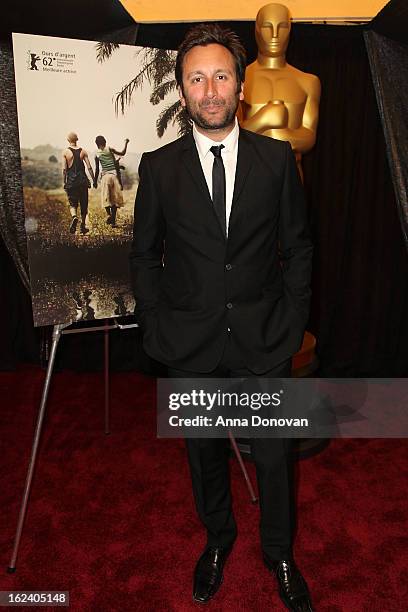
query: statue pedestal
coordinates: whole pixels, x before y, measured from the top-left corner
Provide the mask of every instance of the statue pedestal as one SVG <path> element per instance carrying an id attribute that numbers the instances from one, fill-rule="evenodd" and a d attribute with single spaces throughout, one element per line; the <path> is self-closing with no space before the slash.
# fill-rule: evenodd
<path id="1" fill-rule="evenodd" d="M 300 350 L 295 354 L 292 360 L 292 377 L 303 377 L 310 376 L 317 370 L 318 364 L 318 360 L 315 353 L 316 339 L 310 332 L 306 331 L 304 335 L 302 346 Z"/>

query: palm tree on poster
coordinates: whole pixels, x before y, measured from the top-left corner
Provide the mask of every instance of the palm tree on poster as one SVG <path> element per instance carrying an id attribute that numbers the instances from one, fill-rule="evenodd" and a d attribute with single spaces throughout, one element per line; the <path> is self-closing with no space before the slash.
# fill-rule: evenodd
<path id="1" fill-rule="evenodd" d="M 130 104 L 134 90 L 141 89 L 146 81 L 151 85 L 152 89 L 150 101 L 154 106 L 164 100 L 167 95 L 175 90 L 177 85 L 174 77 L 175 61 L 175 55 L 174 51 L 152 48 L 143 48 L 136 52 L 141 56 L 141 69 L 131 81 L 122 87 L 121 91 L 115 96 L 115 112 L 124 114 L 126 107 Z M 167 105 L 160 113 L 156 121 L 156 129 L 158 137 L 162 137 L 169 124 L 177 124 L 179 137 L 189 132 L 191 128 L 190 122 L 179 100 Z M 110 58 L 113 52 L 120 46 L 116 43 L 99 42 L 96 46 L 96 59 L 101 63 Z"/>

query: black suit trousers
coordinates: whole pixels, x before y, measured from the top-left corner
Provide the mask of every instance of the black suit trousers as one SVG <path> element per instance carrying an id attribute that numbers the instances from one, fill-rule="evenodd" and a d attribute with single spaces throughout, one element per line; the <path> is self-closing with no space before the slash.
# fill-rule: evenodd
<path id="1" fill-rule="evenodd" d="M 272 560 L 286 558 L 292 554 L 292 546 L 294 525 L 293 464 L 292 439 L 250 439 L 251 454 L 256 467 L 260 508 L 260 534 L 262 550 L 267 557 Z M 207 531 L 207 546 L 231 547 L 237 535 L 237 528 L 232 508 L 229 468 L 229 439 L 195 439 L 186 440 L 194 497 L 198 514 Z M 242 377 L 253 376 L 241 359 L 231 333 L 227 333 L 225 349 L 221 361 L 215 370 L 210 373 L 202 374 L 169 368 L 168 372 L 169 378 L 205 378 Z M 264 377 L 278 377 L 287 378 L 291 376 L 291 360 L 289 359 L 260 375 Z"/>

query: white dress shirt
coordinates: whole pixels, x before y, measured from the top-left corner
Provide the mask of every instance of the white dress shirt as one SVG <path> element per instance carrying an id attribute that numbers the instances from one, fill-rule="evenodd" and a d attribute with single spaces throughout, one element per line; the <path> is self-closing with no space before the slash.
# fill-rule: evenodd
<path id="1" fill-rule="evenodd" d="M 224 145 L 221 154 L 225 170 L 226 188 L 226 230 L 228 235 L 229 219 L 231 211 L 235 178 L 237 159 L 238 147 L 239 127 L 237 119 L 235 119 L 235 124 L 232 130 L 222 142 L 215 142 L 198 131 L 193 122 L 193 135 L 197 149 L 200 161 L 207 184 L 209 192 L 212 197 L 212 172 L 214 160 L 214 156 L 210 149 L 213 145 L 217 146 Z"/>

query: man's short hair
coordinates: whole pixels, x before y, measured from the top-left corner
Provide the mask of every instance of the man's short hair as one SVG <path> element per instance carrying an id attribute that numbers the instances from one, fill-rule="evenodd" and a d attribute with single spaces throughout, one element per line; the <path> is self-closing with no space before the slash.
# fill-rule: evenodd
<path id="1" fill-rule="evenodd" d="M 240 87 L 245 78 L 246 58 L 246 51 L 236 33 L 229 29 L 213 23 L 208 24 L 204 23 L 192 27 L 187 33 L 183 41 L 179 47 L 176 60 L 175 75 L 177 84 L 183 91 L 182 77 L 184 56 L 195 46 L 206 46 L 210 44 L 218 44 L 223 46 L 230 51 L 233 56 L 236 70 L 237 86 Z"/>
<path id="2" fill-rule="evenodd" d="M 67 138 L 68 142 L 73 143 L 78 141 L 78 137 L 76 133 L 74 132 L 69 132 L 67 136 Z"/>
<path id="3" fill-rule="evenodd" d="M 100 135 L 96 137 L 95 142 L 98 148 L 101 146 L 104 147 L 106 144 L 106 139 L 102 136 Z"/>

